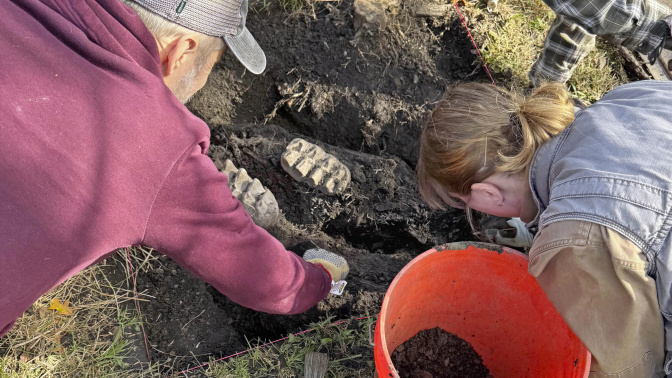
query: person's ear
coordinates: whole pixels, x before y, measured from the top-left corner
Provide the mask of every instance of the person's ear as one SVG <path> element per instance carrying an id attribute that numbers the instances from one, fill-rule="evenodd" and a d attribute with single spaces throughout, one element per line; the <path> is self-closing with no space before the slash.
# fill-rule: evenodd
<path id="1" fill-rule="evenodd" d="M 471 194 L 472 200 L 477 199 L 479 203 L 489 206 L 493 205 L 501 207 L 503 204 L 504 198 L 502 193 L 498 187 L 490 183 L 484 182 L 476 183 L 471 185 Z"/>
<path id="2" fill-rule="evenodd" d="M 193 33 L 189 33 L 176 38 L 166 45 L 162 52 L 161 61 L 164 78 L 173 75 L 177 72 L 183 71 L 187 68 L 191 68 L 195 62 L 197 55 L 197 50 L 199 47 L 199 42 L 197 34 Z"/>

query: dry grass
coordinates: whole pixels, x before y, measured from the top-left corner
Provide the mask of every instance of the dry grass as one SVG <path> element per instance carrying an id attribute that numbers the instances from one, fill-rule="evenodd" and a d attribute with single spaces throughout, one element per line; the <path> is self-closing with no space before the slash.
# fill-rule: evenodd
<path id="1" fill-rule="evenodd" d="M 127 281 L 125 285 L 121 285 L 106 276 L 103 267 L 109 259 L 78 274 L 40 298 L 18 321 L 8 335 L 0 340 L 0 377 L 100 377 L 133 378 L 168 376 L 180 373 L 169 366 L 160 366 L 155 362 L 151 367 L 138 365 L 135 355 L 144 353 L 141 347 L 132 346 L 130 339 L 142 340 L 142 331 L 139 318 L 134 306 L 134 293 L 119 286 L 133 287 L 125 250 L 112 257 L 123 262 L 126 270 L 121 278 Z M 305 353 L 313 351 L 329 354 L 328 377 L 370 377 L 373 373 L 373 348 L 369 345 L 368 330 L 373 318 L 360 320 L 350 320 L 334 326 L 333 319 L 327 319 L 320 323 L 307 325 L 306 329 L 314 330 L 271 345 L 262 346 L 234 359 L 214 363 L 204 368 L 189 373 L 218 377 L 295 377 L 303 373 Z M 133 248 L 130 255 L 134 273 L 148 270 L 152 261 L 157 258 L 157 254 L 143 248 Z M 55 310 L 48 310 L 50 302 L 56 297 L 62 302 L 68 300 L 74 311 L 72 316 L 58 315 Z M 260 340 L 249 342 L 250 347 L 262 345 Z M 140 300 L 146 300 L 146 296 L 141 293 Z"/>
<path id="2" fill-rule="evenodd" d="M 267 10 L 273 2 L 277 2 L 284 11 L 289 14 L 295 14 L 305 9 L 310 7 L 313 1 L 325 1 L 323 0 L 262 0 L 262 1 L 250 4 L 250 10 L 254 12 L 259 12 L 263 10 Z"/>
<path id="3" fill-rule="evenodd" d="M 143 375 L 130 366 L 127 356 L 131 350 L 127 337 L 140 332 L 139 321 L 136 312 L 131 310 L 133 293 L 112 284 L 101 269 L 103 263 L 87 269 L 73 277 L 38 299 L 30 309 L 19 319 L 12 330 L 0 340 L 0 377 L 71 377 L 75 376 L 90 377 L 133 377 Z M 72 316 L 59 315 L 55 310 L 49 310 L 50 300 L 57 298 L 62 302 L 68 300 L 74 311 Z M 133 254 L 136 260 L 143 259 L 143 254 L 137 251 Z M 137 260 L 134 264 L 142 266 Z"/>
<path id="4" fill-rule="evenodd" d="M 600 98 L 607 92 L 616 87 L 629 81 L 625 72 L 623 59 L 612 45 L 598 40 L 597 44 L 597 48 L 586 57 L 577 68 L 572 77 L 567 83 L 571 91 L 578 97 L 593 102 Z"/>

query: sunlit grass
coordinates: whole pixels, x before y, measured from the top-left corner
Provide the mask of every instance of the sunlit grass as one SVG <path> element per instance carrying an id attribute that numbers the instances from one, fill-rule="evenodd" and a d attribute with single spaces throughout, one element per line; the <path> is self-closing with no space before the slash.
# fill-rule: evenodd
<path id="1" fill-rule="evenodd" d="M 507 0 L 500 1 L 494 17 L 486 17 L 487 22 L 480 22 L 475 28 L 484 38 L 482 53 L 487 65 L 496 76 L 496 80 L 510 88 L 525 90 L 531 85 L 527 75 L 542 49 L 547 32 L 556 16 L 541 0 Z M 599 41 L 596 47 L 577 67 L 567 84 L 569 89 L 579 98 L 593 102 L 610 90 L 628 81 L 623 66 L 623 62 L 613 46 Z M 471 9 L 474 16 L 488 12 L 475 4 Z"/>
<path id="2" fill-rule="evenodd" d="M 294 336 L 293 335 L 283 342 L 254 349 L 260 342 L 250 343 L 250 352 L 237 357 L 219 362 L 212 362 L 205 372 L 208 376 L 218 378 L 241 377 L 258 378 L 271 376 L 276 377 L 292 377 L 303 376 L 305 355 L 310 352 L 326 353 L 329 361 L 327 367 L 327 377 L 345 378 L 350 377 L 369 377 L 373 376 L 375 369 L 373 362 L 373 348 L 369 343 L 369 326 L 375 318 L 369 318 L 360 320 L 349 320 L 339 324 L 332 324 L 333 319 L 327 319 L 320 323 L 309 325 L 313 331 Z"/>

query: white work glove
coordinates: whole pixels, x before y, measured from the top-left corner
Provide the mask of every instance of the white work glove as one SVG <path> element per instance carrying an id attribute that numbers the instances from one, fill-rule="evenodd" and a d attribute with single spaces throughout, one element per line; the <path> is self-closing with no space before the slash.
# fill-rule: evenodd
<path id="1" fill-rule="evenodd" d="M 289 250 L 300 256 L 309 263 L 318 264 L 322 266 L 331 276 L 331 288 L 330 293 L 338 295 L 342 295 L 346 284 L 345 278 L 350 270 L 347 261 L 341 256 L 316 246 L 312 241 L 306 241 L 293 246 Z"/>
<path id="2" fill-rule="evenodd" d="M 519 218 L 512 218 L 505 221 L 506 225 L 503 228 L 502 221 L 490 228 L 484 227 L 483 232 L 487 239 L 491 242 L 502 245 L 521 248 L 528 248 L 532 246 L 534 237 L 526 227 L 524 222 Z"/>
<path id="3" fill-rule="evenodd" d="M 311 263 L 322 265 L 331 275 L 333 281 L 340 281 L 345 279 L 349 271 L 349 266 L 346 260 L 342 256 L 318 247 L 306 251 L 303 256 L 304 260 Z"/>

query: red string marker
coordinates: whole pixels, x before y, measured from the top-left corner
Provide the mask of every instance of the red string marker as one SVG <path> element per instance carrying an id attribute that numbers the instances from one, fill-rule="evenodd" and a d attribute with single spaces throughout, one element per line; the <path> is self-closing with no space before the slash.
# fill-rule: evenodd
<path id="1" fill-rule="evenodd" d="M 491 80 L 493 85 L 495 85 L 495 82 L 486 64 L 474 39 L 466 23 L 466 22 L 459 9 L 456 2 L 453 4 L 460 17 L 465 28 L 471 40 L 473 45 L 477 51 L 478 55 L 481 60 L 486 71 Z"/>

